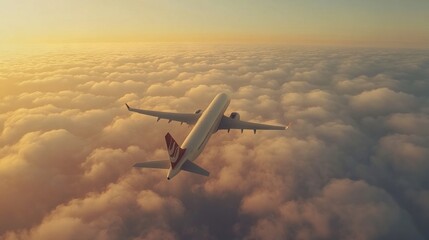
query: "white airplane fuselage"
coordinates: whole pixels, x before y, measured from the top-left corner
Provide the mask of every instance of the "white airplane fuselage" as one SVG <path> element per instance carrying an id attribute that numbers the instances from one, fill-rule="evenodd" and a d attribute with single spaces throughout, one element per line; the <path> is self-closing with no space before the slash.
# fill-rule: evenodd
<path id="1" fill-rule="evenodd" d="M 171 179 L 180 172 L 182 165 L 187 161 L 194 161 L 201 153 L 206 145 L 212 134 L 216 132 L 223 116 L 230 102 L 230 99 L 228 95 L 224 93 L 220 93 L 214 98 L 207 108 L 202 114 L 189 134 L 186 138 L 181 146 L 182 149 L 186 149 L 184 155 L 180 158 L 175 166 L 170 166 L 170 168 L 167 175 L 167 179 Z"/>

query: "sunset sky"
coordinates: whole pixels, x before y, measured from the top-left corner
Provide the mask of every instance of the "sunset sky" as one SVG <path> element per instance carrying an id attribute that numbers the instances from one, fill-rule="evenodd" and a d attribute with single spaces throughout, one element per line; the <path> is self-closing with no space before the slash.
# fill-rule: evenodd
<path id="1" fill-rule="evenodd" d="M 426 24 L 429 20 L 429 1 L 423 0 L 405 1 L 401 0 L 357 1 L 323 0 L 283 1 L 275 0 L 265 1 L 245 0 L 231 1 L 226 0 L 212 1 L 188 0 L 181 1 L 169 0 L 129 0 L 125 1 L 105 0 L 86 1 L 82 0 L 26 0 L 20 1 L 2 0 L 0 10 L 1 19 L 0 26 L 0 43 L 32 42 L 42 43 L 83 42 L 148 42 L 260 42 L 320 44 L 343 44 L 375 46 L 427 47 L 429 40 L 429 29 Z"/>

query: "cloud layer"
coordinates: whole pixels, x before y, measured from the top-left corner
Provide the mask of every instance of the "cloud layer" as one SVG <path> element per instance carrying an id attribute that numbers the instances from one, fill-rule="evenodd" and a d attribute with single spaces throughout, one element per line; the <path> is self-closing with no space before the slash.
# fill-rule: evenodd
<path id="1" fill-rule="evenodd" d="M 429 55 L 427 51 L 370 49 L 292 48 L 278 46 L 204 45 L 164 45 L 106 46 L 76 46 L 39 49 L 34 53 L 3 55 L 1 61 L 0 82 L 5 88 L 0 91 L 0 128 L 2 132 L 0 139 L 0 239 L 349 239 L 427 239 L 429 235 L 429 159 Z M 181 143 L 191 128 L 127 112 L 123 104 L 150 109 L 190 112 L 204 108 L 219 91 L 229 92 L 233 98 L 227 112 L 238 111 L 243 119 L 269 123 L 292 123 L 292 128 L 284 132 L 230 132 L 217 132 L 197 162 L 212 173 L 209 178 L 182 173 L 172 181 L 166 181 L 164 171 L 138 170 L 130 168 L 134 162 L 167 158 L 163 134 L 170 132 Z"/>

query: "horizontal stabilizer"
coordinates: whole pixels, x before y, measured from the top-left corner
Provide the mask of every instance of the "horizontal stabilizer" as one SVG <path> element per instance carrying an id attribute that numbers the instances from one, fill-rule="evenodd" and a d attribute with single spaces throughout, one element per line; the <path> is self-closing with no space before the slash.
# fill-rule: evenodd
<path id="1" fill-rule="evenodd" d="M 165 169 L 169 169 L 170 167 L 170 160 L 159 160 L 157 161 L 152 161 L 140 162 L 133 165 L 133 167 L 144 168 L 152 168 Z"/>
<path id="2" fill-rule="evenodd" d="M 186 161 L 182 166 L 181 169 L 182 170 L 205 176 L 209 176 L 209 172 L 202 168 L 196 164 L 190 161 Z"/>

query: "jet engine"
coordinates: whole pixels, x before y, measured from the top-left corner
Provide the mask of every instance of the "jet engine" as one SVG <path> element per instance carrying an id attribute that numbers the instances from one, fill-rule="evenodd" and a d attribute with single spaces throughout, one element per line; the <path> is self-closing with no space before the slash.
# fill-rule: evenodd
<path id="1" fill-rule="evenodd" d="M 202 112 L 202 111 L 203 110 L 199 109 L 195 111 L 195 114 L 198 114 Z"/>
<path id="2" fill-rule="evenodd" d="M 240 120 L 240 114 L 236 112 L 232 112 L 230 115 L 230 118 L 236 120 Z"/>

